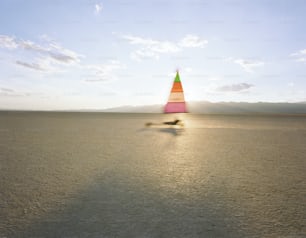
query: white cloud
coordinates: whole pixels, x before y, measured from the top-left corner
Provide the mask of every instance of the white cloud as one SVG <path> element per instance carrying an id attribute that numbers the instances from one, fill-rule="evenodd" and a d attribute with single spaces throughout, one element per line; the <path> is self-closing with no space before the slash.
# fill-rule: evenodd
<path id="1" fill-rule="evenodd" d="M 14 92 L 14 90 L 9 88 L 5 88 L 1 87 L 0 90 L 2 92 L 11 93 L 9 92 Z"/>
<path id="2" fill-rule="evenodd" d="M 60 63 L 64 63 L 69 64 L 80 62 L 80 59 L 82 56 L 71 50 L 66 49 L 62 47 L 58 44 L 53 44 L 55 43 L 51 44 L 50 45 L 50 50 L 48 51 L 48 55 L 53 59 Z"/>
<path id="3" fill-rule="evenodd" d="M 0 35 L 0 46 L 1 48 L 16 49 L 18 46 L 16 42 L 15 43 L 15 38 L 10 36 L 4 35 Z"/>
<path id="4" fill-rule="evenodd" d="M 88 76 L 85 77 L 85 81 L 88 82 L 102 82 L 110 81 L 116 79 L 116 71 L 125 68 L 125 65 L 120 62 L 116 60 L 112 60 L 104 64 L 96 65 L 88 65 L 84 67 L 86 69 L 90 71 Z"/>
<path id="5" fill-rule="evenodd" d="M 143 48 L 138 50 L 137 50 L 131 53 L 130 55 L 132 59 L 137 61 L 141 61 L 145 59 L 159 59 L 159 54 L 155 53 L 157 52 L 151 51 Z"/>
<path id="6" fill-rule="evenodd" d="M 18 47 L 26 50 L 40 52 L 40 53 L 44 53 L 48 52 L 49 49 L 41 46 L 31 41 L 27 40 L 18 40 L 20 41 L 16 41 L 16 43 Z"/>
<path id="7" fill-rule="evenodd" d="M 236 84 L 226 85 L 216 88 L 216 91 L 227 92 L 239 92 L 244 91 L 254 86 L 254 85 L 246 83 L 238 83 L 240 84 Z"/>
<path id="8" fill-rule="evenodd" d="M 306 57 L 302 57 L 295 60 L 298 62 L 306 62 Z"/>
<path id="9" fill-rule="evenodd" d="M 23 58 L 27 58 L 30 62 L 22 61 L 18 59 L 14 61 L 17 64 L 29 68 L 41 71 L 48 71 L 48 69 L 55 68 L 52 66 L 59 65 L 66 65 L 70 64 L 79 63 L 82 56 L 71 50 L 61 47 L 58 43 L 49 41 L 43 43 L 43 45 L 27 40 L 19 39 L 9 36 L 1 35 L 0 38 L 0 47 L 10 49 L 17 50 L 17 57 L 21 58 L 18 54 L 22 54 Z M 43 64 L 49 67 L 43 67 L 42 64 Z"/>
<path id="10" fill-rule="evenodd" d="M 18 46 L 23 49 L 37 53 L 43 55 L 51 57 L 53 59 L 59 63 L 67 63 L 65 64 L 75 63 L 80 61 L 80 55 L 70 50 L 64 48 L 59 45 L 60 44 L 54 43 L 48 43 L 48 45 L 44 47 L 40 45 L 30 41 L 23 41 L 23 40 L 19 42 Z"/>
<path id="11" fill-rule="evenodd" d="M 0 97 L 25 97 L 33 95 L 33 93 L 17 91 L 13 89 L 9 88 L 5 88 L 1 87 L 0 90 Z"/>
<path id="12" fill-rule="evenodd" d="M 306 49 L 302 49 L 304 50 L 301 50 L 297 52 L 291 54 L 290 56 L 294 58 L 297 62 L 306 62 Z"/>
<path id="13" fill-rule="evenodd" d="M 129 44 L 135 45 L 139 45 L 142 47 L 131 53 L 131 58 L 136 60 L 140 60 L 148 58 L 152 59 L 158 59 L 160 54 L 170 53 L 174 53 L 180 51 L 180 49 L 175 43 L 168 41 L 161 41 L 155 40 L 148 38 L 143 38 L 135 36 L 129 35 L 125 35 L 121 37 L 131 43 Z"/>
<path id="14" fill-rule="evenodd" d="M 200 38 L 199 36 L 193 35 L 186 35 L 183 39 L 179 41 L 178 45 L 181 47 L 192 48 L 201 48 L 205 47 L 206 44 L 208 44 L 208 41 Z"/>
<path id="15" fill-rule="evenodd" d="M 22 60 L 17 60 L 16 59 L 15 64 L 21 66 L 34 70 L 42 72 L 52 73 L 61 71 L 60 68 L 56 67 L 57 65 L 57 64 L 52 58 L 48 57 L 39 57 L 41 58 L 36 58 L 29 60 L 26 61 Z"/>
<path id="16" fill-rule="evenodd" d="M 203 48 L 207 43 L 207 41 L 200 38 L 200 37 L 193 35 L 187 35 L 181 40 L 177 42 L 156 40 L 149 38 L 143 38 L 138 36 L 128 35 L 119 36 L 125 40 L 132 45 L 140 46 L 140 48 L 135 50 L 131 54 L 131 58 L 135 60 L 140 61 L 144 59 L 159 59 L 160 54 L 172 53 L 176 53 L 180 51 L 184 48 Z"/>
<path id="17" fill-rule="evenodd" d="M 30 63 L 17 60 L 15 63 L 18 65 L 22 65 L 21 66 L 36 70 L 41 71 L 46 71 L 47 69 L 43 67 L 43 66 L 38 63 Z"/>
<path id="18" fill-rule="evenodd" d="M 98 14 L 102 11 L 103 7 L 102 3 L 98 3 L 96 4 L 95 5 L 95 13 Z"/>
<path id="19" fill-rule="evenodd" d="M 264 62 L 256 60 L 241 59 L 237 59 L 233 61 L 235 62 L 234 63 L 238 64 L 247 72 L 252 72 L 255 70 L 253 69 L 264 65 Z"/>

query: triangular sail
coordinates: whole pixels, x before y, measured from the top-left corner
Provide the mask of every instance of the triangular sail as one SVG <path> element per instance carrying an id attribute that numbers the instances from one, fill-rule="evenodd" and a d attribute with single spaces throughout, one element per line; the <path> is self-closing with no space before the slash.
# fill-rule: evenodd
<path id="1" fill-rule="evenodd" d="M 164 112 L 167 113 L 186 113 L 187 111 L 186 106 L 183 89 L 182 85 L 178 71 L 177 70 L 176 76 L 173 83 L 171 91 L 169 97 L 168 101 L 164 109 Z"/>

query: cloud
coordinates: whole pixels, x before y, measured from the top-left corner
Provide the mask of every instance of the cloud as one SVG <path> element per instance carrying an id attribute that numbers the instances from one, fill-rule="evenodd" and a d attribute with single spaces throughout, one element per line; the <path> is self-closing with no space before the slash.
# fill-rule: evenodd
<path id="1" fill-rule="evenodd" d="M 145 59 L 159 59 L 159 54 L 156 53 L 156 52 L 143 48 L 138 50 L 137 50 L 131 53 L 130 55 L 133 60 L 137 61 L 141 61 Z"/>
<path id="2" fill-rule="evenodd" d="M 189 35 L 191 34 L 187 35 L 177 44 L 181 47 L 192 48 L 204 48 L 207 43 L 208 45 L 208 41 L 201 38 L 195 35 Z"/>
<path id="3" fill-rule="evenodd" d="M 0 47 L 3 48 L 12 49 L 16 49 L 18 46 L 16 42 L 15 41 L 14 37 L 4 35 L 0 35 Z"/>
<path id="4" fill-rule="evenodd" d="M 57 44 L 52 43 L 51 45 L 50 43 L 50 48 L 48 52 L 47 52 L 50 57 L 58 62 L 68 64 L 76 63 L 80 62 L 80 58 L 83 56 L 77 54 L 76 52 L 66 49 Z"/>
<path id="5" fill-rule="evenodd" d="M 125 35 L 121 37 L 129 42 L 128 43 L 141 46 L 141 48 L 131 53 L 131 58 L 135 60 L 140 60 L 149 58 L 150 59 L 158 59 L 160 54 L 170 53 L 174 53 L 180 51 L 180 49 L 175 43 L 168 41 L 161 41 L 155 40 L 148 38 L 143 38 L 135 36 L 129 35 Z"/>
<path id="6" fill-rule="evenodd" d="M 80 60 L 80 55 L 70 50 L 64 48 L 59 45 L 60 44 L 54 43 L 48 43 L 48 45 L 44 47 L 40 45 L 30 41 L 23 41 L 23 40 L 19 42 L 18 46 L 23 49 L 29 51 L 42 55 L 51 57 L 51 58 L 60 63 L 64 63 L 66 64 L 79 62 Z"/>
<path id="7" fill-rule="evenodd" d="M 89 65 L 85 66 L 85 69 L 90 70 L 90 71 L 89 75 L 85 77 L 85 81 L 88 82 L 103 82 L 110 81 L 116 79 L 116 75 L 115 74 L 117 70 L 124 69 L 125 67 L 126 66 L 116 60 L 112 60 L 104 64 L 98 65 Z"/>
<path id="8" fill-rule="evenodd" d="M 253 69 L 264 65 L 264 62 L 256 60 L 240 59 L 236 59 L 232 61 L 237 64 L 238 64 L 247 72 L 252 72 L 255 70 Z"/>
<path id="9" fill-rule="evenodd" d="M 24 92 L 20 92 L 10 88 L 5 88 L 1 87 L 0 90 L 0 96 L 3 97 L 24 97 L 32 95 L 32 93 Z"/>
<path id="10" fill-rule="evenodd" d="M 21 66 L 36 70 L 41 71 L 46 71 L 46 69 L 41 65 L 37 63 L 29 63 L 21 61 L 16 60 L 18 61 L 14 62 L 18 65 L 22 65 Z"/>
<path id="11" fill-rule="evenodd" d="M 28 40 L 18 39 L 10 36 L 0 35 L 0 47 L 10 49 L 17 51 L 17 56 L 19 52 L 19 54 L 23 55 L 23 58 L 28 58 L 31 63 L 23 61 L 17 60 L 15 62 L 16 64 L 21 65 L 25 67 L 42 71 L 47 71 L 52 68 L 55 68 L 50 66 L 61 65 L 66 65 L 70 64 L 79 63 L 82 56 L 71 50 L 65 48 L 59 45 L 58 43 L 49 41 L 45 41 L 43 45 Z M 49 67 L 43 67 L 41 65 L 43 61 L 45 65 L 48 64 Z"/>
<path id="12" fill-rule="evenodd" d="M 20 48 L 23 48 L 21 49 L 42 53 L 46 53 L 50 50 L 47 48 L 45 48 L 31 41 L 27 40 L 18 40 L 20 41 L 16 41 L 16 45 Z"/>
<path id="13" fill-rule="evenodd" d="M 145 38 L 137 36 L 129 35 L 122 35 L 121 38 L 125 40 L 132 45 L 140 46 L 140 48 L 135 50 L 131 54 L 131 58 L 135 60 L 140 61 L 144 59 L 159 59 L 160 54 L 167 54 L 176 53 L 180 51 L 184 48 L 203 48 L 208 42 L 195 35 L 186 35 L 184 38 L 177 42 L 156 40 L 149 38 Z"/>
<path id="14" fill-rule="evenodd" d="M 294 58 L 296 60 L 294 61 L 301 62 L 306 62 L 306 49 L 302 49 L 304 50 L 301 50 L 297 52 L 291 54 L 290 56 Z"/>
<path id="15" fill-rule="evenodd" d="M 237 92 L 244 91 L 254 86 L 254 85 L 246 83 L 242 83 L 238 84 L 226 85 L 216 88 L 216 91 L 225 92 Z"/>
<path id="16" fill-rule="evenodd" d="M 103 7 L 102 3 L 98 3 L 96 4 L 95 5 L 95 12 L 96 14 L 100 14 L 101 10 L 102 12 Z"/>
<path id="17" fill-rule="evenodd" d="M 2 88 L 4 87 L 0 88 L 0 91 L 3 92 L 9 93 L 14 92 L 14 90 L 9 88 Z"/>

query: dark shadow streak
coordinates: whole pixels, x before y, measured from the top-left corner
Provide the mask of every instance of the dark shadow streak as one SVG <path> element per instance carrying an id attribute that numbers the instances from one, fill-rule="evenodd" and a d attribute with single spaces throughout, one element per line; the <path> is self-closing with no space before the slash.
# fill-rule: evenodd
<path id="1" fill-rule="evenodd" d="M 159 131 L 165 133 L 169 133 L 173 135 L 173 136 L 177 136 L 182 134 L 184 131 L 184 129 L 180 128 L 163 128 L 159 129 Z"/>
<path id="2" fill-rule="evenodd" d="M 185 129 L 183 128 L 165 127 L 167 128 L 149 127 L 146 127 L 142 128 L 136 131 L 140 132 L 151 131 L 156 131 L 164 133 L 168 133 L 174 136 L 182 135 L 184 133 Z"/>

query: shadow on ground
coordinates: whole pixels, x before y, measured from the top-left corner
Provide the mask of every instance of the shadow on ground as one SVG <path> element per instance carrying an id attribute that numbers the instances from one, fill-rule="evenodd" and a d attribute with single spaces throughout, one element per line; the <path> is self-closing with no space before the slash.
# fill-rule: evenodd
<path id="1" fill-rule="evenodd" d="M 12 235 L 16 237 L 118 237 L 243 237 L 243 235 L 236 225 L 235 218 L 231 217 L 226 210 L 217 206 L 219 198 L 214 197 L 209 194 L 203 198 L 198 198 L 184 194 L 179 191 L 173 193 L 153 184 L 152 181 L 142 181 L 141 177 L 136 175 L 129 178 L 125 176 L 127 174 L 113 173 L 118 171 L 110 171 L 99 178 L 93 183 L 88 186 L 86 190 L 82 191 L 75 197 L 71 197 L 66 205 L 59 207 L 55 207 L 53 211 L 42 217 L 38 218 L 24 230 Z"/>

